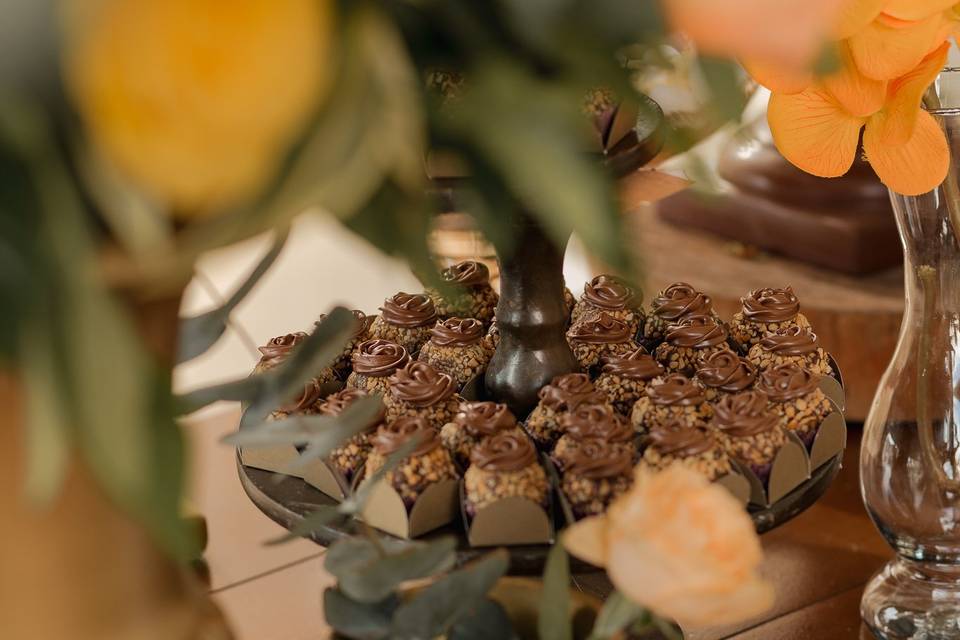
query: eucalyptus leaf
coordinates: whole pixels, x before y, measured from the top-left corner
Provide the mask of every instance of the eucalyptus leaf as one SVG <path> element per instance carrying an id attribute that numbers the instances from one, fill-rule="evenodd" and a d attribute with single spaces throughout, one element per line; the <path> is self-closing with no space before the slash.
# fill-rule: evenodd
<path id="1" fill-rule="evenodd" d="M 370 603 L 379 601 L 386 597 L 404 581 L 429 577 L 448 570 L 454 566 L 456 541 L 451 537 L 445 537 L 426 544 L 415 544 L 397 552 L 375 557 L 352 570 L 339 574 L 339 587 L 347 595 L 356 601 Z"/>
<path id="2" fill-rule="evenodd" d="M 326 571 L 338 579 L 351 572 L 356 571 L 365 565 L 386 554 L 397 553 L 420 543 L 394 538 L 381 537 L 374 541 L 368 537 L 354 536 L 341 539 L 329 547 L 324 558 L 324 567 Z"/>
<path id="3" fill-rule="evenodd" d="M 354 601 L 338 589 L 328 588 L 323 593 L 324 619 L 339 634 L 357 640 L 379 640 L 389 637 L 390 627 L 392 616 L 398 604 L 397 597 L 390 597 L 375 603 L 362 603 Z"/>
<path id="4" fill-rule="evenodd" d="M 519 640 L 519 636 L 514 630 L 510 619 L 503 606 L 491 599 L 487 598 L 481 601 L 473 608 L 457 619 L 447 635 L 447 640 Z"/>
<path id="5" fill-rule="evenodd" d="M 618 591 L 614 591 L 608 597 L 597 619 L 589 640 L 606 640 L 614 637 L 623 630 L 631 626 L 639 619 L 647 614 L 646 610 L 628 599 Z"/>
<path id="6" fill-rule="evenodd" d="M 569 559 L 562 544 L 555 544 L 551 549 L 547 558 L 543 579 L 543 593 L 541 598 L 538 622 L 538 630 L 541 640 L 572 640 L 573 634 L 571 620 L 570 585 Z"/>
<path id="7" fill-rule="evenodd" d="M 722 120 L 739 120 L 747 103 L 747 96 L 741 85 L 741 69 L 734 61 L 706 56 L 700 56 L 699 62 L 700 69 L 712 97 L 710 104 Z"/>
<path id="8" fill-rule="evenodd" d="M 652 622 L 654 626 L 666 640 L 683 640 L 684 635 L 681 629 L 675 624 L 660 617 L 654 616 Z"/>
<path id="9" fill-rule="evenodd" d="M 337 505 L 321 505 L 314 512 L 304 518 L 298 523 L 290 528 L 288 532 L 278 537 L 267 540 L 265 544 L 271 546 L 285 543 L 298 538 L 310 536 L 313 532 L 322 527 L 332 523 L 340 519 L 346 519 L 346 515 Z"/>

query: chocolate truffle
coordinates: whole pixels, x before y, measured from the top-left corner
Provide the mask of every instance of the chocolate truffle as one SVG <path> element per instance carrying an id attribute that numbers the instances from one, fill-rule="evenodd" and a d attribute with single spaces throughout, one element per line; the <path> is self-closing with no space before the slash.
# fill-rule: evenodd
<path id="1" fill-rule="evenodd" d="M 487 348 L 483 346 L 484 331 L 482 323 L 478 320 L 471 318 L 450 318 L 438 322 L 431 331 L 431 338 L 422 348 L 418 359 L 428 363 L 436 369 L 453 377 L 459 387 L 484 371 L 491 355 Z"/>
<path id="2" fill-rule="evenodd" d="M 303 389 L 288 403 L 273 412 L 273 419 L 279 419 L 291 414 L 311 414 L 316 412 L 323 399 L 325 393 L 338 384 L 336 374 L 332 368 L 328 367 L 319 371 L 316 376 L 305 381 Z M 254 374 L 266 372 L 282 364 L 308 336 L 305 332 L 298 332 L 272 338 L 267 344 L 258 348 L 261 357 L 254 369 Z"/>
<path id="3" fill-rule="evenodd" d="M 385 410 L 381 404 L 380 410 L 363 431 L 354 435 L 347 441 L 331 451 L 327 458 L 349 483 L 365 462 L 371 449 L 370 437 L 374 431 L 382 425 L 385 419 Z M 363 390 L 352 388 L 346 388 L 329 396 L 321 406 L 319 413 L 323 415 L 338 416 L 356 401 L 369 395 Z"/>
<path id="4" fill-rule="evenodd" d="M 712 481 L 730 472 L 732 468 L 728 455 L 709 428 L 701 423 L 692 424 L 682 420 L 671 420 L 659 425 L 650 432 L 640 464 L 644 467 L 657 471 L 665 469 L 673 464 L 680 464 L 703 475 Z"/>
<path id="5" fill-rule="evenodd" d="M 604 356 L 626 355 L 639 347 L 633 337 L 633 333 L 627 324 L 604 312 L 592 312 L 584 316 L 567 331 L 567 339 L 580 366 L 585 369 L 597 365 Z"/>
<path id="6" fill-rule="evenodd" d="M 384 398 L 388 422 L 407 416 L 422 418 L 437 431 L 455 416 L 462 398 L 456 393 L 458 387 L 451 376 L 440 372 L 426 362 L 414 361 L 396 372 L 390 379 L 389 389 Z"/>
<path id="7" fill-rule="evenodd" d="M 633 288 L 626 284 L 622 279 L 612 275 L 599 275 L 584 285 L 584 292 L 571 313 L 571 320 L 574 325 L 583 317 L 591 313 L 604 312 L 626 324 L 630 329 L 632 334 L 636 334 L 642 326 L 643 317 L 641 307 L 642 295 Z"/>
<path id="8" fill-rule="evenodd" d="M 681 374 L 670 374 L 653 380 L 648 383 L 645 393 L 634 405 L 631 414 L 631 422 L 638 432 L 645 433 L 668 421 L 675 420 L 691 425 L 705 422 L 712 414 L 712 410 L 706 399 L 703 389 L 689 378 Z"/>
<path id="9" fill-rule="evenodd" d="M 399 345 L 382 339 L 373 339 L 361 343 L 352 355 L 352 371 L 347 379 L 346 386 L 361 389 L 370 392 L 385 393 L 389 385 L 389 378 L 399 369 L 404 367 L 411 361 L 406 349 Z"/>
<path id="10" fill-rule="evenodd" d="M 677 324 L 667 329 L 666 340 L 657 347 L 654 356 L 668 371 L 682 373 L 692 376 L 702 362 L 713 354 L 729 349 L 726 329 L 712 316 L 704 314 L 687 315 Z"/>
<path id="11" fill-rule="evenodd" d="M 565 284 L 563 292 L 563 300 L 564 310 L 569 324 L 569 321 L 577 301 L 571 290 Z"/>
<path id="12" fill-rule="evenodd" d="M 755 290 L 741 299 L 742 310 L 734 315 L 731 325 L 731 333 L 736 341 L 748 349 L 757 343 L 767 334 L 789 327 L 809 327 L 809 322 L 800 311 L 800 304 L 791 287 L 783 288 L 763 288 Z"/>
<path id="13" fill-rule="evenodd" d="M 418 443 L 410 454 L 403 460 L 399 466 L 385 474 L 385 479 L 400 495 L 409 510 L 419 496 L 432 484 L 449 479 L 455 479 L 459 477 L 451 456 L 447 450 L 442 446 L 437 431 L 420 418 L 402 418 L 380 426 L 371 438 L 372 448 L 369 454 L 364 475 L 369 478 L 384 465 L 387 456 L 397 451 L 410 440 L 414 440 Z"/>
<path id="14" fill-rule="evenodd" d="M 757 386 L 769 399 L 773 409 L 780 419 L 781 426 L 788 431 L 792 431 L 809 447 L 812 443 L 823 419 L 834 410 L 833 404 L 819 388 L 819 377 L 793 362 L 772 367 L 761 373 Z"/>
<path id="15" fill-rule="evenodd" d="M 437 313 L 441 318 L 460 317 L 475 318 L 486 325 L 493 319 L 499 296 L 490 285 L 490 274 L 487 266 L 479 261 L 467 260 L 455 264 L 442 270 L 441 277 L 449 286 L 451 291 L 445 299 L 437 290 L 428 289 L 428 294 L 433 300 Z"/>
<path id="16" fill-rule="evenodd" d="M 536 449 L 525 435 L 507 431 L 486 439 L 475 448 L 471 456 L 471 464 L 465 475 L 465 507 L 468 515 L 472 517 L 481 509 L 503 499 L 511 497 L 522 497 L 546 508 L 549 486 L 545 471 L 538 462 Z"/>
<path id="17" fill-rule="evenodd" d="M 484 402 L 463 402 L 453 420 L 442 427 L 440 434 L 443 444 L 453 455 L 455 460 L 464 467 L 469 466 L 471 451 L 483 440 L 505 431 L 516 431 L 523 436 L 523 432 L 519 427 L 515 418 L 504 403 Z"/>
<path id="18" fill-rule="evenodd" d="M 679 282 L 671 285 L 659 293 L 651 302 L 651 311 L 646 318 L 643 333 L 643 338 L 646 344 L 655 344 L 664 338 L 667 328 L 678 323 L 688 315 L 716 315 L 712 307 L 711 299 L 687 283 Z"/>
<path id="19" fill-rule="evenodd" d="M 576 409 L 562 416 L 560 421 L 563 434 L 558 440 L 553 451 L 553 457 L 560 469 L 566 468 L 571 455 L 577 450 L 581 442 L 591 439 L 601 439 L 626 452 L 631 456 L 635 456 L 636 448 L 634 443 L 635 433 L 631 425 L 608 404 L 584 404 L 579 405 Z"/>
<path id="20" fill-rule="evenodd" d="M 564 414 L 575 409 L 582 403 L 602 404 L 608 401 L 603 392 L 596 389 L 587 374 L 572 373 L 555 377 L 550 384 L 540 390 L 538 404 L 529 416 L 525 424 L 526 431 L 541 448 L 550 451 L 561 434 L 560 417 Z"/>
<path id="21" fill-rule="evenodd" d="M 629 414 L 633 405 L 643 394 L 649 381 L 665 373 L 664 368 L 641 347 L 629 353 L 619 356 L 608 356 L 601 359 L 600 375 L 594 383 L 597 388 L 604 391 L 616 410 L 625 416 Z"/>
<path id="22" fill-rule="evenodd" d="M 794 363 L 817 375 L 831 375 L 833 371 L 826 353 L 820 346 L 816 334 L 808 327 L 802 327 L 794 325 L 782 328 L 765 336 L 750 348 L 747 358 L 761 370 L 765 370 L 773 366 L 789 363 Z"/>
<path id="23" fill-rule="evenodd" d="M 500 333 L 496 318 L 494 318 L 491 323 L 481 343 L 487 352 L 488 360 L 492 358 L 500 341 Z"/>
<path id="24" fill-rule="evenodd" d="M 372 317 L 366 315 L 363 311 L 356 309 L 352 311 L 355 321 L 354 331 L 341 352 L 332 365 L 333 369 L 342 377 L 346 377 L 349 372 L 351 365 L 351 355 L 361 343 L 365 341 L 371 325 L 373 321 Z M 314 324 L 315 329 L 326 318 L 327 314 L 321 314 Z"/>
<path id="25" fill-rule="evenodd" d="M 772 410 L 767 396 L 762 392 L 753 390 L 723 397 L 714 407 L 714 415 L 710 423 L 720 436 L 720 440 L 728 455 L 750 467 L 760 480 L 765 483 L 768 479 L 773 461 L 786 440 L 786 436 L 778 417 Z"/>
<path id="26" fill-rule="evenodd" d="M 410 294 L 400 292 L 386 300 L 380 309 L 381 313 L 371 325 L 369 333 L 371 338 L 384 339 L 401 345 L 411 354 L 416 354 L 430 336 L 430 329 L 434 326 L 437 316 L 433 301 L 426 294 Z"/>
<path id="27" fill-rule="evenodd" d="M 756 381 L 758 373 L 756 367 L 747 359 L 730 350 L 722 350 L 714 353 L 702 360 L 698 368 L 694 379 L 704 390 L 708 401 L 713 402 L 727 395 L 733 394 L 752 389 Z"/>
<path id="28" fill-rule="evenodd" d="M 632 484 L 633 476 L 633 457 L 629 452 L 601 439 L 584 440 L 567 460 L 561 483 L 561 487 L 576 519 L 602 514 L 613 500 L 628 491 Z"/>

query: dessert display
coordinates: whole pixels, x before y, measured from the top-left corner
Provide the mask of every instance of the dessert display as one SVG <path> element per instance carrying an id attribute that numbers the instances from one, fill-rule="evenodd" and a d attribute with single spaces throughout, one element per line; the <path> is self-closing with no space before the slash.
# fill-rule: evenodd
<path id="1" fill-rule="evenodd" d="M 349 372 L 351 365 L 351 355 L 361 343 L 365 341 L 374 318 L 366 315 L 361 309 L 352 310 L 356 324 L 352 334 L 341 353 L 332 364 L 332 368 L 341 375 L 345 371 Z M 321 314 L 317 319 L 313 326 L 319 325 L 326 318 L 326 314 Z"/>
<path id="2" fill-rule="evenodd" d="M 500 500 L 511 497 L 525 498 L 542 507 L 546 507 L 549 493 L 549 483 L 543 467 L 539 464 L 536 449 L 524 434 L 511 431 L 506 431 L 484 440 L 471 453 L 471 464 L 464 477 L 465 509 L 468 515 L 472 517 L 481 509 Z"/>
<path id="3" fill-rule="evenodd" d="M 602 404 L 608 401 L 605 394 L 597 389 L 587 374 L 574 373 L 556 377 L 549 384 L 540 390 L 538 404 L 528 417 L 524 425 L 526 431 L 538 446 L 545 450 L 551 450 L 561 434 L 560 419 L 564 414 L 576 409 L 581 403 Z"/>
<path id="4" fill-rule="evenodd" d="M 643 321 L 642 298 L 640 294 L 618 277 L 611 275 L 598 275 L 584 286 L 583 294 L 572 310 L 571 321 L 574 325 L 582 318 L 591 313 L 604 312 L 626 324 L 634 335 L 640 330 Z"/>
<path id="5" fill-rule="evenodd" d="M 459 410 L 453 420 L 442 426 L 440 437 L 443 444 L 451 453 L 458 464 L 465 468 L 469 465 L 471 452 L 485 439 L 503 432 L 514 431 L 523 436 L 523 432 L 516 420 L 505 404 L 488 401 L 460 403 Z"/>
<path id="6" fill-rule="evenodd" d="M 603 357 L 600 362 L 600 373 L 595 382 L 596 389 L 604 392 L 615 409 L 624 416 L 629 415 L 635 402 L 644 394 L 647 384 L 651 380 L 664 374 L 665 370 L 658 362 L 641 347 L 624 355 Z"/>
<path id="7" fill-rule="evenodd" d="M 819 376 L 793 362 L 774 366 L 761 373 L 757 388 L 767 396 L 775 413 L 779 417 L 781 426 L 788 431 L 795 433 L 808 448 L 811 446 L 818 429 L 824 418 L 834 410 L 834 405 L 819 388 Z"/>
<path id="8" fill-rule="evenodd" d="M 301 392 L 289 403 L 271 412 L 270 419 L 281 419 L 292 414 L 312 414 L 317 413 L 321 402 L 332 386 L 337 384 L 338 378 L 333 369 L 328 367 L 323 369 L 314 377 L 306 381 Z M 265 372 L 282 364 L 302 341 L 307 338 L 307 334 L 302 331 L 272 338 L 267 344 L 258 348 L 261 356 L 254 369 L 254 374 Z"/>
<path id="9" fill-rule="evenodd" d="M 345 443 L 331 451 L 328 457 L 329 461 L 343 476 L 347 482 L 351 481 L 367 460 L 371 447 L 370 438 L 371 434 L 384 423 L 386 415 L 383 406 L 364 431 L 353 436 Z M 329 396 L 320 407 L 319 412 L 322 415 L 338 416 L 355 402 L 370 395 L 363 390 L 352 388 L 346 388 Z"/>
<path id="10" fill-rule="evenodd" d="M 565 469 L 583 442 L 592 439 L 602 439 L 612 447 L 624 451 L 631 460 L 636 456 L 635 433 L 630 424 L 608 404 L 594 404 L 584 403 L 562 417 L 560 422 L 563 434 L 557 441 L 552 453 L 553 458 L 560 469 Z"/>
<path id="11" fill-rule="evenodd" d="M 766 335 L 749 349 L 748 359 L 760 369 L 765 370 L 773 366 L 790 363 L 794 363 L 815 374 L 828 376 L 833 374 L 827 354 L 819 345 L 818 338 L 811 328 L 794 325 L 782 328 Z"/>
<path id="12" fill-rule="evenodd" d="M 646 317 L 643 332 L 643 339 L 648 342 L 656 342 L 663 339 L 667 328 L 678 323 L 685 317 L 689 315 L 714 315 L 711 299 L 687 283 L 679 282 L 669 286 L 658 294 L 651 302 L 651 308 Z"/>
<path id="13" fill-rule="evenodd" d="M 800 302 L 790 286 L 783 288 L 763 288 L 752 291 L 741 299 L 742 310 L 734 315 L 731 324 L 731 333 L 736 341 L 748 349 L 769 334 L 790 327 L 809 327 L 809 321 L 800 311 Z"/>
<path id="14" fill-rule="evenodd" d="M 363 390 L 369 392 L 385 393 L 389 385 L 389 378 L 399 369 L 403 368 L 410 362 L 410 358 L 405 348 L 395 343 L 380 339 L 372 339 L 361 343 L 351 356 L 352 370 L 347 378 L 346 386 Z"/>
<path id="15" fill-rule="evenodd" d="M 401 345 L 411 354 L 416 354 L 430 337 L 430 330 L 434 325 L 437 318 L 437 313 L 432 299 L 425 294 L 412 294 L 400 292 L 386 300 L 380 310 L 380 314 L 371 325 L 369 332 L 370 338 L 383 339 Z"/>
<path id="16" fill-rule="evenodd" d="M 567 332 L 567 340 L 581 368 L 588 369 L 598 364 L 603 357 L 626 354 L 636 350 L 639 346 L 634 339 L 634 333 L 629 325 L 605 312 L 591 312 L 581 317 Z"/>
<path id="17" fill-rule="evenodd" d="M 640 465 L 655 470 L 661 470 L 672 464 L 680 464 L 702 474 L 712 481 L 731 472 L 731 463 L 726 451 L 708 427 L 702 423 L 692 423 L 674 418 L 660 424 L 650 431 Z"/>
<path id="18" fill-rule="evenodd" d="M 437 431 L 455 416 L 462 400 L 457 393 L 457 385 L 450 375 L 438 371 L 428 363 L 420 361 L 414 361 L 396 372 L 389 380 L 389 388 L 383 398 L 386 409 L 387 421 L 393 421 L 405 417 L 417 417 Z"/>
<path id="19" fill-rule="evenodd" d="M 490 285 L 490 275 L 488 267 L 480 261 L 466 260 L 441 270 L 441 279 L 450 286 L 451 291 L 446 298 L 438 291 L 429 288 L 427 292 L 433 302 L 438 316 L 444 319 L 454 317 L 473 318 L 486 325 L 492 321 L 498 300 L 498 295 Z"/>
<path id="20" fill-rule="evenodd" d="M 561 489 L 572 510 L 574 517 L 578 519 L 603 513 L 613 500 L 630 489 L 633 480 L 634 460 L 629 452 L 602 439 L 590 439 L 582 442 L 578 448 L 571 453 L 564 467 L 561 483 Z"/>
<path id="21" fill-rule="evenodd" d="M 482 373 L 493 352 L 483 345 L 484 331 L 483 323 L 473 318 L 449 318 L 438 322 L 430 331 L 430 339 L 421 349 L 418 359 L 429 364 L 439 371 L 448 374 L 456 381 L 458 388 L 474 377 Z"/>
<path id="22" fill-rule="evenodd" d="M 748 359 L 739 355 L 731 350 L 720 350 L 703 359 L 694 376 L 694 381 L 702 387 L 708 401 L 715 402 L 727 395 L 740 393 L 753 388 L 756 382 L 758 374 L 756 366 Z"/>
<path id="23" fill-rule="evenodd" d="M 762 391 L 750 390 L 722 397 L 714 406 L 714 414 L 710 424 L 718 433 L 722 444 L 729 456 L 748 466 L 761 481 L 765 483 L 769 477 L 773 461 L 787 438 L 779 417 L 773 411 L 766 395 Z"/>
<path id="24" fill-rule="evenodd" d="M 668 371 L 692 376 L 704 360 L 717 353 L 728 349 L 727 338 L 727 331 L 717 319 L 708 314 L 695 314 L 686 316 L 666 329 L 665 340 L 655 349 L 654 356 Z"/>
<path id="25" fill-rule="evenodd" d="M 650 380 L 643 396 L 634 405 L 630 417 L 635 430 L 641 433 L 651 432 L 655 427 L 675 420 L 690 425 L 702 424 L 712 416 L 712 408 L 708 403 L 703 389 L 691 379 L 681 374 L 671 374 Z"/>
<path id="26" fill-rule="evenodd" d="M 482 340 L 482 344 L 488 353 L 488 359 L 492 357 L 500 341 L 500 333 L 495 317 L 489 327 L 486 334 Z"/>

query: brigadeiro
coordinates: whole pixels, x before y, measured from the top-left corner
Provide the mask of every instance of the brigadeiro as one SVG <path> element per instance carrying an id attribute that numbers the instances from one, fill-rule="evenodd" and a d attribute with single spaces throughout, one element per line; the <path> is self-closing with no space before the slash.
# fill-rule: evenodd
<path id="1" fill-rule="evenodd" d="M 624 355 L 603 357 L 600 362 L 600 374 L 595 382 L 596 388 L 604 392 L 616 410 L 624 415 L 629 415 L 633 405 L 643 394 L 649 381 L 665 373 L 665 369 L 641 347 Z"/>
<path id="2" fill-rule="evenodd" d="M 488 359 L 492 357 L 500 341 L 500 333 L 496 318 L 494 318 L 489 327 L 486 334 L 482 340 L 482 344 L 488 355 Z"/>
<path id="3" fill-rule="evenodd" d="M 281 418 L 294 413 L 303 414 L 315 413 L 323 399 L 323 392 L 324 388 L 337 382 L 337 375 L 330 366 L 322 369 L 313 377 L 304 382 L 303 389 L 292 402 L 274 411 L 273 419 Z M 258 348 L 261 357 L 254 369 L 254 374 L 266 372 L 282 364 L 308 336 L 305 332 L 298 332 L 272 338 L 267 344 Z"/>
<path id="4" fill-rule="evenodd" d="M 434 303 L 437 313 L 441 318 L 460 317 L 475 318 L 486 325 L 493 319 L 499 296 L 490 285 L 490 275 L 488 267 L 480 261 L 466 260 L 441 270 L 441 277 L 451 290 L 445 298 L 437 291 L 429 288 L 428 293 Z"/>
<path id="5" fill-rule="evenodd" d="M 693 375 L 703 361 L 716 353 L 729 349 L 727 331 L 713 316 L 702 314 L 686 316 L 676 324 L 667 329 L 666 340 L 657 347 L 654 356 L 668 371 Z"/>
<path id="6" fill-rule="evenodd" d="M 835 409 L 833 405 L 819 387 L 820 377 L 794 363 L 787 363 L 772 367 L 761 373 L 757 388 L 767 396 L 775 413 L 779 416 L 781 425 L 785 430 L 794 432 L 809 448 L 812 444 L 822 420 Z"/>
<path id="7" fill-rule="evenodd" d="M 366 315 L 363 311 L 356 309 L 352 311 L 355 323 L 353 333 L 341 352 L 337 357 L 332 366 L 335 371 L 342 375 L 349 372 L 351 365 L 351 355 L 361 343 L 365 341 L 371 325 L 373 321 L 372 317 Z M 327 314 L 321 314 L 313 325 L 317 328 L 326 317 Z"/>
<path id="8" fill-rule="evenodd" d="M 640 464 L 644 467 L 657 471 L 665 469 L 674 464 L 679 464 L 699 473 L 712 481 L 732 471 L 730 460 L 726 452 L 708 427 L 701 423 L 691 424 L 685 421 L 673 419 L 659 425 L 650 432 Z"/>
<path id="9" fill-rule="evenodd" d="M 687 283 L 679 282 L 669 286 L 658 294 L 651 302 L 651 312 L 647 315 L 644 326 L 643 335 L 644 340 L 650 343 L 654 343 L 663 339 L 667 328 L 678 323 L 688 315 L 712 315 L 716 317 L 710 298 Z"/>
<path id="10" fill-rule="evenodd" d="M 414 361 L 391 376 L 388 390 L 384 397 L 387 419 L 391 421 L 403 417 L 420 417 L 437 430 L 455 417 L 462 399 L 457 393 L 457 385 L 451 376 L 440 372 L 426 362 Z"/>
<path id="11" fill-rule="evenodd" d="M 578 320 L 588 314 L 596 312 L 604 312 L 626 324 L 631 328 L 631 334 L 636 334 L 642 325 L 643 317 L 641 308 L 642 298 L 641 294 L 618 277 L 604 274 L 597 276 L 585 284 L 583 294 L 572 310 L 571 317 L 572 324 L 576 324 Z"/>
<path id="12" fill-rule="evenodd" d="M 550 451 L 561 434 L 560 419 L 562 415 L 575 409 L 582 403 L 604 404 L 608 400 L 603 392 L 595 388 L 588 375 L 579 373 L 572 373 L 554 377 L 550 384 L 543 387 L 538 394 L 539 402 L 526 421 L 525 426 L 527 432 L 540 447 Z"/>
<path id="13" fill-rule="evenodd" d="M 714 406 L 714 414 L 710 424 L 720 436 L 721 443 L 731 457 L 749 466 L 764 484 L 768 480 L 773 461 L 786 440 L 786 436 L 779 419 L 770 406 L 769 398 L 762 392 L 754 390 L 725 396 Z"/>
<path id="14" fill-rule="evenodd" d="M 646 433 L 661 424 L 676 420 L 690 425 L 702 423 L 712 415 L 712 410 L 706 399 L 703 389 L 689 378 L 681 374 L 669 374 L 649 382 L 644 395 L 634 404 L 631 414 L 631 421 L 636 431 Z"/>
<path id="15" fill-rule="evenodd" d="M 507 431 L 486 439 L 475 448 L 471 456 L 471 464 L 464 477 L 465 507 L 467 514 L 472 517 L 481 509 L 505 498 L 516 497 L 525 498 L 546 509 L 549 485 L 545 471 L 538 462 L 536 449 L 526 436 L 512 431 Z"/>
<path id="16" fill-rule="evenodd" d="M 559 467 L 566 468 L 570 457 L 583 441 L 596 438 L 602 439 L 625 451 L 631 456 L 635 456 L 636 448 L 634 443 L 635 433 L 631 425 L 608 404 L 592 404 L 584 403 L 562 417 L 560 421 L 563 434 L 557 441 L 552 454 Z"/>
<path id="17" fill-rule="evenodd" d="M 625 323 L 604 312 L 592 312 L 584 316 L 567 331 L 567 340 L 578 362 L 584 370 L 599 364 L 601 358 L 608 356 L 624 355 L 636 350 L 639 346 L 635 341 L 630 327 Z"/>
<path id="18" fill-rule="evenodd" d="M 333 465 L 349 483 L 366 461 L 371 448 L 370 437 L 374 431 L 382 425 L 385 419 L 385 410 L 381 403 L 377 413 L 362 431 L 354 435 L 344 443 L 332 450 L 328 458 Z M 362 398 L 368 397 L 368 393 L 362 390 L 353 388 L 346 388 L 329 396 L 321 406 L 319 413 L 323 415 L 338 416 L 355 402 Z"/>
<path id="19" fill-rule="evenodd" d="M 748 349 L 757 343 L 769 333 L 792 327 L 809 327 L 809 321 L 800 311 L 800 302 L 790 286 L 783 288 L 762 288 L 754 290 L 741 299 L 742 309 L 734 315 L 731 324 L 731 332 L 735 340 Z"/>
<path id="20" fill-rule="evenodd" d="M 430 340 L 421 349 L 418 359 L 428 363 L 436 369 L 453 377 L 459 387 L 484 371 L 492 353 L 483 345 L 484 331 L 481 321 L 471 318 L 450 318 L 438 322 L 431 330 Z"/>
<path id="21" fill-rule="evenodd" d="M 632 454 L 602 439 L 585 440 L 568 458 L 561 482 L 561 488 L 569 503 L 575 517 L 579 519 L 603 513 L 614 499 L 627 492 L 632 485 L 634 464 Z"/>
<path id="22" fill-rule="evenodd" d="M 768 334 L 750 348 L 747 358 L 762 370 L 781 364 L 794 363 L 818 375 L 832 375 L 832 369 L 827 354 L 819 345 L 818 338 L 810 327 L 788 326 Z"/>
<path id="23" fill-rule="evenodd" d="M 346 381 L 346 386 L 360 389 L 370 392 L 385 393 L 389 385 L 389 378 L 399 369 L 404 367 L 410 362 L 410 358 L 405 348 L 398 344 L 380 339 L 373 339 L 361 343 L 351 357 L 352 365 L 352 371 Z"/>
<path id="24" fill-rule="evenodd" d="M 565 284 L 563 292 L 563 303 L 565 315 L 568 321 L 576 304 L 577 301 L 571 290 Z"/>
<path id="25" fill-rule="evenodd" d="M 523 436 L 523 432 L 519 427 L 515 418 L 505 404 L 485 401 L 483 402 L 462 402 L 453 420 L 442 427 L 440 435 L 443 444 L 453 455 L 455 460 L 464 467 L 468 466 L 471 452 L 481 441 L 505 431 L 515 431 Z"/>
<path id="26" fill-rule="evenodd" d="M 409 417 L 382 424 L 371 438 L 372 447 L 367 460 L 365 475 L 369 478 L 383 466 L 387 457 L 412 440 L 416 443 L 411 453 L 395 468 L 385 474 L 385 479 L 400 495 L 409 510 L 420 495 L 432 484 L 459 477 L 451 455 L 442 445 L 436 430 L 421 418 Z"/>
<path id="27" fill-rule="evenodd" d="M 416 354 L 430 337 L 430 330 L 434 325 L 438 315 L 433 302 L 427 294 L 412 294 L 400 292 L 386 300 L 380 309 L 381 313 L 372 323 L 369 333 L 371 338 L 384 339 L 401 345 L 411 354 Z"/>
<path id="28" fill-rule="evenodd" d="M 708 401 L 713 402 L 728 395 L 742 392 L 753 388 L 757 379 L 757 368 L 747 359 L 730 350 L 720 350 L 703 359 L 698 367 L 694 380 L 703 388 Z"/>

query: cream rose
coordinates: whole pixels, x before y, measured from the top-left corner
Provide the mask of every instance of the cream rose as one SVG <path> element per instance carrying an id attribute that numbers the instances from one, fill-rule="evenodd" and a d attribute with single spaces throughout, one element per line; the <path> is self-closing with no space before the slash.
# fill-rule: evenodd
<path id="1" fill-rule="evenodd" d="M 724 488 L 710 483 L 699 474 L 676 465 L 661 472 L 638 471 L 634 488 L 612 504 L 605 515 L 586 519 L 570 527 L 563 537 L 564 546 L 573 554 L 597 566 L 605 567 L 612 582 L 625 596 L 660 615 L 687 627 L 735 623 L 761 613 L 773 605 L 773 587 L 756 573 L 763 555 L 751 518 Z"/>

